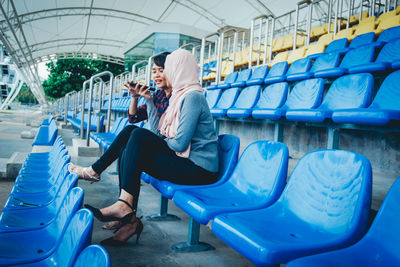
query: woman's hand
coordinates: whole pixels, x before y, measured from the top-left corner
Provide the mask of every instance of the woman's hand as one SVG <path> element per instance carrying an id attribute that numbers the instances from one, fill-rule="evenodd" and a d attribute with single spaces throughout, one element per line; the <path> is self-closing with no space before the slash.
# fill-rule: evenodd
<path id="1" fill-rule="evenodd" d="M 141 96 L 146 99 L 148 99 L 152 97 L 150 92 L 149 90 L 150 88 L 145 85 L 142 85 L 138 83 L 134 86 L 131 86 L 130 83 L 125 84 L 125 86 L 127 86 L 133 98 L 138 98 Z"/>

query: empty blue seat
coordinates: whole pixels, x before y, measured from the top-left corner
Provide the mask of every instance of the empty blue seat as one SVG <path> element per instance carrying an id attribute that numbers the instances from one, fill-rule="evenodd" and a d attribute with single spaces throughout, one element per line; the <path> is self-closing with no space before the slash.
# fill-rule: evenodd
<path id="1" fill-rule="evenodd" d="M 347 48 L 348 44 L 348 39 L 346 38 L 341 38 L 343 39 L 338 39 L 331 42 L 329 44 L 326 48 L 324 52 L 325 53 L 329 53 L 333 52 L 338 53 L 345 52 L 349 49 Z"/>
<path id="2" fill-rule="evenodd" d="M 223 90 L 222 91 L 221 96 L 216 105 L 210 110 L 212 115 L 215 117 L 222 117 L 226 115 L 227 110 L 233 106 L 239 94 L 240 89 L 237 87 L 233 87 L 235 88 L 230 88 Z"/>
<path id="3" fill-rule="evenodd" d="M 225 183 L 213 187 L 200 189 L 196 188 L 177 191 L 174 196 L 174 201 L 178 207 L 182 209 L 196 220 L 202 224 L 206 224 L 218 214 L 237 211 L 256 209 L 269 206 L 278 199 L 285 185 L 286 181 L 288 162 L 289 157 L 287 146 L 279 142 L 267 141 L 258 141 L 248 146 L 244 151 L 230 177 Z"/>
<path id="4" fill-rule="evenodd" d="M 79 207 L 77 204 L 82 203 L 83 191 L 81 188 L 77 188 L 80 192 L 80 202 L 68 202 L 66 207 L 54 219 L 51 223 L 33 231 L 9 232 L 0 232 L 0 266 L 8 266 L 12 265 L 33 263 L 50 257 L 53 253 L 58 244 L 62 241 L 63 235 L 69 223 Z M 88 210 L 87 214 L 91 214 Z"/>
<path id="5" fill-rule="evenodd" d="M 232 72 L 226 77 L 223 83 L 214 85 L 211 85 L 206 88 L 207 90 L 224 89 L 229 88 L 231 83 L 235 82 L 237 78 L 238 74 L 238 72 Z"/>
<path id="6" fill-rule="evenodd" d="M 5 208 L 0 215 L 0 232 L 7 232 L 24 231 L 42 228 L 49 224 L 61 213 L 65 212 L 64 209 L 71 208 L 68 203 L 76 203 L 75 208 L 76 210 L 83 205 L 83 199 L 81 189 L 74 187 L 65 194 L 58 194 L 50 205 L 37 207 L 31 206 L 24 206 L 14 209 Z M 75 176 L 75 180 L 77 180 L 77 176 Z M 64 183 L 66 187 L 68 183 Z"/>
<path id="7" fill-rule="evenodd" d="M 316 77 L 326 78 L 331 77 L 337 77 L 341 76 L 346 73 L 351 72 L 352 67 L 356 67 L 371 63 L 375 57 L 375 47 L 371 46 L 362 46 L 356 49 L 352 49 L 347 52 L 339 66 L 340 67 L 326 68 L 320 68 Z"/>
<path id="8" fill-rule="evenodd" d="M 339 123 L 348 123 L 382 125 L 388 124 L 391 121 L 396 120 L 400 120 L 400 71 L 396 71 L 386 77 L 374 99 L 370 106 L 367 108 L 361 108 L 340 110 L 336 110 L 332 115 L 332 120 Z"/>
<path id="9" fill-rule="evenodd" d="M 255 108 L 252 113 L 252 117 L 260 119 L 278 119 L 285 115 L 286 112 L 292 109 L 296 109 L 303 108 L 311 109 L 316 107 L 320 105 L 322 98 L 324 88 L 324 84 L 323 79 L 317 78 L 315 79 L 310 79 L 301 81 L 296 84 L 290 93 L 285 103 L 282 107 L 278 108 Z"/>
<path id="10" fill-rule="evenodd" d="M 215 89 L 217 90 L 213 90 L 207 91 L 206 100 L 210 109 L 211 109 L 215 106 L 219 99 L 221 95 L 221 89 Z"/>
<path id="11" fill-rule="evenodd" d="M 236 81 L 230 84 L 230 87 L 242 87 L 246 86 L 246 81 L 249 80 L 252 73 L 252 69 L 243 69 L 245 70 L 241 70 L 237 77 Z"/>
<path id="12" fill-rule="evenodd" d="M 393 66 L 393 68 L 400 67 L 400 53 L 399 49 L 400 43 L 400 39 L 396 39 L 384 45 L 378 56 L 375 61 L 370 63 L 352 67 L 349 70 L 350 73 L 373 72 L 378 72 L 383 71 Z"/>
<path id="13" fill-rule="evenodd" d="M 87 247 L 80 253 L 73 266 L 76 267 L 109 267 L 111 266 L 109 254 L 108 253 L 102 246 L 98 245 L 91 245 Z"/>
<path id="14" fill-rule="evenodd" d="M 255 118 L 263 118 L 262 114 L 262 110 L 265 109 L 276 109 L 281 107 L 285 102 L 287 98 L 288 90 L 288 83 L 284 82 L 279 82 L 281 83 L 275 83 L 270 85 L 265 88 L 261 94 L 259 99 L 255 107 L 253 108 L 252 115 Z M 261 113 L 260 111 L 256 110 L 261 110 Z"/>
<path id="15" fill-rule="evenodd" d="M 280 62 L 273 65 L 270 69 L 264 81 L 265 84 L 275 83 L 277 82 L 281 82 L 285 80 L 285 75 L 287 71 L 288 67 L 288 64 L 285 60 L 284 62 Z"/>
<path id="16" fill-rule="evenodd" d="M 246 118 L 250 116 L 252 111 L 252 109 L 256 104 L 259 98 L 262 89 L 260 85 L 256 85 L 252 86 L 249 86 L 244 88 L 241 92 L 232 108 L 231 108 L 227 111 L 227 115 L 228 117 L 237 118 Z"/>
<path id="17" fill-rule="evenodd" d="M 32 146 L 52 146 L 56 138 L 58 133 L 58 129 L 56 124 L 54 120 L 52 118 L 49 123 L 48 125 L 44 125 L 40 126 L 40 127 L 34 141 L 33 140 Z"/>
<path id="18" fill-rule="evenodd" d="M 393 40 L 396 39 L 400 38 L 400 26 L 396 26 L 396 27 L 389 28 L 383 31 L 379 36 L 377 40 L 377 42 L 388 42 Z"/>
<path id="19" fill-rule="evenodd" d="M 299 59 L 293 62 L 289 68 L 286 74 L 286 80 L 289 81 L 296 81 L 301 80 L 308 79 L 313 76 L 310 74 L 311 60 L 309 57 L 305 58 Z"/>
<path id="20" fill-rule="evenodd" d="M 251 80 L 246 81 L 246 85 L 248 86 L 255 85 L 259 85 L 263 84 L 268 72 L 268 67 L 267 65 L 263 65 L 254 69 L 253 73 L 250 79 Z"/>
<path id="21" fill-rule="evenodd" d="M 288 267 L 305 266 L 309 267 L 320 266 L 397 266 L 400 262 L 400 257 L 398 253 L 400 241 L 400 235 L 398 230 L 400 209 L 400 176 L 394 183 L 385 198 L 368 232 L 360 241 L 353 245 L 343 249 L 302 258 L 292 261 L 287 265 Z"/>
<path id="22" fill-rule="evenodd" d="M 363 46 L 368 45 L 372 45 L 374 44 L 375 34 L 374 32 L 370 32 L 368 33 L 362 34 L 355 37 L 351 42 L 349 46 L 350 49 L 354 49 Z"/>
<path id="23" fill-rule="evenodd" d="M 296 258 L 345 247 L 359 240 L 368 229 L 369 213 L 371 203 L 372 187 L 372 175 L 371 166 L 367 158 L 357 153 L 337 150 L 320 150 L 306 154 L 297 164 L 280 198 L 273 204 L 266 208 L 256 210 L 222 214 L 215 217 L 212 226 L 214 234 L 255 264 L 261 266 L 269 266 L 286 263 Z"/>
<path id="24" fill-rule="evenodd" d="M 332 52 L 333 53 L 325 53 L 318 56 L 312 66 L 310 71 L 314 77 L 318 78 L 322 76 L 325 74 L 324 70 L 328 70 L 333 69 L 338 67 L 340 60 L 340 53 L 336 53 Z"/>
<path id="25" fill-rule="evenodd" d="M 307 109 L 301 108 L 297 109 L 297 108 L 291 110 L 286 113 L 286 118 L 289 120 L 303 121 L 320 122 L 324 121 L 327 118 L 331 118 L 332 114 L 335 110 L 349 108 L 362 108 L 368 106 L 371 101 L 373 85 L 373 76 L 368 73 L 362 73 L 360 74 L 355 74 L 343 76 L 335 80 L 331 85 L 321 105 L 316 108 Z"/>

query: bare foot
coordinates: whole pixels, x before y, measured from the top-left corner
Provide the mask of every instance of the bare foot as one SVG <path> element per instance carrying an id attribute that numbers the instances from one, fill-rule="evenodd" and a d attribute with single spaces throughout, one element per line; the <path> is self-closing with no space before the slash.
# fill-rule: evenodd
<path id="1" fill-rule="evenodd" d="M 114 230 L 119 229 L 121 224 L 120 221 L 114 221 L 109 223 L 108 223 L 102 226 L 103 229 L 108 230 Z"/>
<path id="2" fill-rule="evenodd" d="M 71 164 L 68 168 L 71 173 L 75 173 L 79 176 L 78 177 L 92 182 L 96 182 L 100 181 L 100 175 L 95 172 L 90 165 L 90 167 L 84 167 L 77 165 Z"/>
<path id="3" fill-rule="evenodd" d="M 110 206 L 104 208 L 100 210 L 103 215 L 106 216 L 113 216 L 117 218 L 122 218 L 126 215 L 132 212 L 132 210 L 128 205 L 123 202 L 119 201 L 116 202 Z"/>

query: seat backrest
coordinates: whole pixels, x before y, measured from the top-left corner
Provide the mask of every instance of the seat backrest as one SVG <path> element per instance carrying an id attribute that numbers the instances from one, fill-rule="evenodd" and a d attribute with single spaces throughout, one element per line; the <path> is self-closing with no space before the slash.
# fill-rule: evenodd
<path id="1" fill-rule="evenodd" d="M 124 118 L 120 117 L 118 118 L 114 121 L 114 122 L 112 127 L 110 131 L 110 133 L 115 133 L 119 126 L 119 125 L 123 119 Z"/>
<path id="2" fill-rule="evenodd" d="M 238 76 L 238 72 L 236 71 L 234 72 L 232 72 L 225 78 L 224 83 L 231 83 L 235 82 Z"/>
<path id="3" fill-rule="evenodd" d="M 264 79 L 266 76 L 268 72 L 268 66 L 266 65 L 262 65 L 264 66 L 260 66 L 254 69 L 253 73 L 251 77 L 251 79 Z"/>
<path id="4" fill-rule="evenodd" d="M 253 86 L 249 86 L 244 88 L 240 93 L 235 103 L 234 108 L 241 108 L 248 109 L 254 107 L 258 100 L 261 92 L 261 86 L 259 85 L 255 85 Z"/>
<path id="5" fill-rule="evenodd" d="M 373 22 L 369 23 L 359 24 L 359 26 L 357 26 L 355 33 L 354 31 L 354 36 L 362 35 L 363 34 L 367 33 L 374 32 L 375 28 L 375 22 Z"/>
<path id="6" fill-rule="evenodd" d="M 375 48 L 372 46 L 363 46 L 358 48 L 350 50 L 344 57 L 339 67 L 348 68 L 355 66 L 366 64 L 373 62 L 375 54 Z"/>
<path id="7" fill-rule="evenodd" d="M 331 110 L 338 109 L 361 108 L 368 106 L 371 100 L 373 85 L 374 80 L 372 75 L 368 73 L 362 73 L 358 74 L 346 75 L 335 80 L 331 85 L 320 107 L 318 108 L 323 109 Z"/>
<path id="8" fill-rule="evenodd" d="M 300 47 L 302 48 L 298 48 L 290 53 L 288 56 L 287 60 L 289 64 L 291 64 L 297 60 L 298 60 L 304 57 L 305 55 L 306 47 Z"/>
<path id="9" fill-rule="evenodd" d="M 223 135 L 219 135 L 218 138 L 219 163 L 219 170 L 218 177 L 219 181 L 225 181 L 231 174 L 237 163 L 238 159 L 239 152 L 240 146 L 240 140 L 237 136 L 229 134 L 225 134 Z"/>
<path id="10" fill-rule="evenodd" d="M 233 87 L 235 88 L 231 88 L 225 89 L 223 90 L 220 98 L 214 108 L 227 109 L 231 107 L 232 107 L 236 100 L 239 93 L 239 88 L 237 87 Z"/>
<path id="11" fill-rule="evenodd" d="M 280 62 L 282 62 L 286 61 L 288 56 L 288 52 L 286 51 L 282 52 L 281 52 L 276 55 L 275 56 L 272 61 L 271 64 L 274 65 Z"/>
<path id="12" fill-rule="evenodd" d="M 300 219 L 310 224 L 320 231 L 327 231 L 332 233 L 357 232 L 363 234 L 367 230 L 370 210 L 372 190 L 372 176 L 371 165 L 367 158 L 360 154 L 352 152 L 339 150 L 318 150 L 307 154 L 299 161 L 293 171 L 285 189 L 277 203 L 286 207 Z"/>
<path id="13" fill-rule="evenodd" d="M 385 109 L 392 110 L 400 110 L 400 70 L 392 73 L 386 77 L 376 95 L 370 107 L 371 108 Z"/>
<path id="14" fill-rule="evenodd" d="M 372 44 L 374 41 L 375 37 L 375 33 L 373 32 L 367 32 L 369 33 L 362 34 L 355 37 L 350 44 L 349 47 L 353 49 L 364 45 Z"/>
<path id="15" fill-rule="evenodd" d="M 328 69 L 335 68 L 339 65 L 340 57 L 340 55 L 341 54 L 332 52 L 333 53 L 326 53 L 318 57 L 313 64 L 311 68 L 310 72 L 314 72 Z"/>
<path id="16" fill-rule="evenodd" d="M 399 61 L 400 59 L 400 48 L 399 50 L 400 44 L 400 39 L 395 39 L 397 40 L 393 40 L 384 45 L 379 54 L 377 57 L 376 62 L 387 62 L 391 63 L 395 61 Z"/>
<path id="17" fill-rule="evenodd" d="M 274 109 L 278 108 L 282 106 L 286 100 L 288 92 L 288 83 L 284 82 L 279 82 L 281 83 L 275 83 L 270 85 L 265 88 L 261 94 L 259 99 L 255 107 L 256 109 L 265 108 Z"/>
<path id="18" fill-rule="evenodd" d="M 345 38 L 350 39 L 353 33 L 354 29 L 352 28 L 348 28 L 346 29 L 340 30 L 335 36 L 335 40 L 338 39 L 340 39 Z"/>
<path id="19" fill-rule="evenodd" d="M 396 26 L 398 27 L 393 27 L 385 30 L 379 35 L 378 42 L 388 42 L 392 40 L 400 38 L 400 26 Z"/>
<path id="20" fill-rule="evenodd" d="M 319 36 L 318 43 L 324 45 L 328 45 L 333 39 L 333 32 L 332 32 L 325 34 L 320 37 Z"/>
<path id="21" fill-rule="evenodd" d="M 303 73 L 308 72 L 311 66 L 311 59 L 309 58 L 302 58 L 293 62 L 290 66 L 286 74 L 287 76 L 292 74 Z"/>
<path id="22" fill-rule="evenodd" d="M 249 80 L 252 72 L 252 69 L 245 69 L 241 71 L 240 72 L 236 80 L 237 82 L 241 81 L 245 81 Z"/>
<path id="23" fill-rule="evenodd" d="M 93 266 L 110 267 L 111 263 L 110 258 L 108 253 L 102 246 L 98 245 L 94 244 L 96 245 L 91 245 L 85 248 L 80 254 L 73 266 L 76 267 L 84 267 Z"/>
<path id="24" fill-rule="evenodd" d="M 273 65 L 268 73 L 266 78 L 274 77 L 279 76 L 285 75 L 288 67 L 288 64 L 285 60 L 284 62 L 280 62 Z"/>
<path id="25" fill-rule="evenodd" d="M 396 16 L 393 16 L 383 20 L 380 22 L 377 28 L 377 31 L 380 32 L 386 29 L 397 26 L 400 24 L 400 15 Z"/>
<path id="26" fill-rule="evenodd" d="M 305 55 L 306 57 L 312 55 L 323 53 L 324 53 L 325 49 L 325 46 L 321 44 L 315 43 L 316 44 L 312 44 L 307 47 L 307 50 Z"/>
<path id="27" fill-rule="evenodd" d="M 400 210 L 400 176 L 392 185 L 385 198 L 366 236 L 367 237 L 372 239 L 383 248 L 394 255 L 398 255 L 399 248 L 400 242 L 400 233 L 398 229 L 400 222 L 400 216 L 399 218 Z"/>
<path id="28" fill-rule="evenodd" d="M 282 108 L 285 109 L 309 109 L 316 108 L 321 102 L 324 89 L 324 84 L 323 79 L 319 78 L 303 80 L 296 84 L 290 93 L 288 97 L 286 102 Z"/>
<path id="29" fill-rule="evenodd" d="M 242 154 L 231 176 L 227 182 L 231 183 L 235 187 L 240 191 L 247 194 L 248 197 L 251 197 L 267 203 L 273 203 L 280 195 L 286 182 L 288 162 L 288 149 L 286 145 L 282 143 L 271 141 L 258 141 L 249 145 Z"/>
<path id="30" fill-rule="evenodd" d="M 215 106 L 221 95 L 221 89 L 216 89 L 218 90 L 209 90 L 207 91 L 206 100 L 210 109 L 211 109 Z"/>
<path id="31" fill-rule="evenodd" d="M 347 47 L 348 43 L 348 39 L 346 38 L 341 38 L 343 39 L 338 39 L 333 41 L 330 43 L 329 44 L 325 50 L 325 53 L 329 53 L 333 51 L 343 49 Z"/>
<path id="32" fill-rule="evenodd" d="M 53 255 L 45 260 L 49 262 L 49 263 L 53 262 L 60 266 L 72 266 L 79 254 L 88 243 L 90 243 L 91 239 L 93 223 L 93 213 L 86 209 L 82 209 L 77 211 L 69 223 L 61 241 Z"/>

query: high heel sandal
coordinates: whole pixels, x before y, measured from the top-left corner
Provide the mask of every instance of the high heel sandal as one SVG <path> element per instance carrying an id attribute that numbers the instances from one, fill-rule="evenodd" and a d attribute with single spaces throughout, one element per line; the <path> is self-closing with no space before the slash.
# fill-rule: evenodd
<path id="1" fill-rule="evenodd" d="M 101 241 L 100 244 L 104 246 L 112 246 L 119 247 L 124 246 L 128 243 L 127 242 L 132 236 L 136 234 L 136 244 L 138 244 L 140 237 L 144 227 L 142 222 L 141 221 L 142 217 L 138 218 L 136 217 L 133 222 L 132 220 L 131 222 L 133 216 L 135 215 L 135 212 L 133 212 L 128 214 L 121 219 L 121 228 L 113 232 L 116 233 L 124 228 L 124 226 L 137 224 L 135 231 L 132 233 L 124 240 L 123 241 L 114 239 L 114 237 L 111 237 Z"/>
<path id="2" fill-rule="evenodd" d="M 88 204 L 85 204 L 84 207 L 90 210 L 97 219 L 102 222 L 118 221 L 122 221 L 123 218 L 119 218 L 114 216 L 106 216 L 101 213 L 100 209 L 94 207 Z M 136 210 L 126 201 L 122 199 L 118 199 L 117 201 L 120 201 L 124 203 L 128 206 L 130 207 L 133 212 L 136 212 Z"/>
<path id="3" fill-rule="evenodd" d="M 72 170 L 71 166 L 75 164 L 69 163 L 68 163 L 67 167 L 69 172 L 72 173 L 78 174 L 79 179 L 80 178 L 88 181 L 92 183 L 91 184 L 95 182 L 99 182 L 101 179 L 100 175 L 92 175 L 88 172 L 88 168 L 86 167 L 87 168 L 80 167 L 82 168 L 81 173 L 79 173 L 75 171 Z"/>

